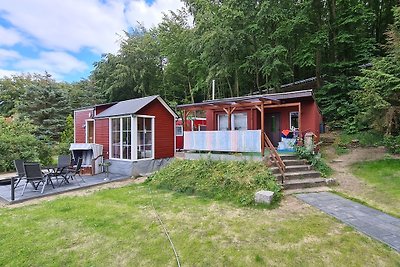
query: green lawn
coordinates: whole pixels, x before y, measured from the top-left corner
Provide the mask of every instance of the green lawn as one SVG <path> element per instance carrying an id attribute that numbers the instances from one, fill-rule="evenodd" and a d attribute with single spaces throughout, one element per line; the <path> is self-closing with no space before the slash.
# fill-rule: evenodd
<path id="1" fill-rule="evenodd" d="M 45 201 L 41 204 L 16 208 L 0 208 L 0 266 L 176 266 L 173 253 L 151 207 L 153 203 L 168 229 L 180 257 L 182 266 L 286 266 L 400 266 L 400 255 L 386 246 L 363 235 L 291 197 L 285 199 L 278 209 L 245 208 L 225 202 L 157 190 L 149 191 L 148 185 L 131 185 L 121 188 L 104 190 L 85 196 L 60 198 L 52 201 Z"/>
<path id="2" fill-rule="evenodd" d="M 362 179 L 374 190 L 375 194 L 369 197 L 375 198 L 376 202 L 380 202 L 390 206 L 392 209 L 391 211 L 396 213 L 400 215 L 400 159 L 382 159 L 384 160 L 371 161 L 363 162 L 355 164 L 352 167 L 353 174 Z"/>

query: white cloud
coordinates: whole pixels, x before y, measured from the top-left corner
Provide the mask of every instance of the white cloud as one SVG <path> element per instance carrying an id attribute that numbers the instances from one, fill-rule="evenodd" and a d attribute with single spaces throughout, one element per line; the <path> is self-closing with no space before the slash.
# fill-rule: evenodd
<path id="1" fill-rule="evenodd" d="M 24 38 L 14 29 L 11 29 L 3 27 L 0 24 L 0 37 L 1 35 L 0 42 L 0 46 L 12 46 L 16 44 L 24 42 Z"/>
<path id="2" fill-rule="evenodd" d="M 85 71 L 88 67 L 83 61 L 80 61 L 74 57 L 64 52 L 41 52 L 38 58 L 34 59 L 23 59 L 13 65 L 19 69 L 22 69 L 26 72 L 37 72 L 42 73 L 46 71 L 53 74 L 65 74 L 73 72 L 81 72 Z"/>
<path id="3" fill-rule="evenodd" d="M 145 3 L 146 2 L 142 0 L 140 1 L 131 1 L 128 5 L 126 13 L 127 19 L 130 25 L 137 25 L 138 22 L 147 28 L 153 27 L 160 23 L 163 17 L 163 13 L 168 13 L 170 9 L 174 11 L 183 7 L 184 7 L 184 3 L 179 0 L 158 0 L 153 2 L 151 6 Z"/>
<path id="4" fill-rule="evenodd" d="M 12 1 L 4 1 L 1 6 L 5 18 L 22 32 L 27 33 L 38 41 L 40 45 L 48 49 L 64 50 L 78 52 L 81 48 L 86 47 L 94 49 L 97 53 L 114 52 L 119 47 L 116 43 L 116 33 L 120 32 L 127 27 L 123 14 L 124 7 L 124 3 L 115 0 L 103 4 L 95 0 L 87 0 L 83 1 L 79 0 L 60 1 L 48 0 L 19 0 L 18 2 Z"/>
<path id="5" fill-rule="evenodd" d="M 13 75 L 17 75 L 22 73 L 17 71 L 11 70 L 0 69 L 0 78 L 5 77 L 11 77 Z"/>
<path id="6" fill-rule="evenodd" d="M 4 64 L 8 62 L 10 71 L 16 69 L 26 72 L 41 72 L 45 70 L 59 77 L 66 76 L 71 72 L 87 72 L 89 66 L 92 62 L 84 62 L 70 54 L 79 54 L 87 49 L 98 55 L 105 53 L 114 53 L 118 51 L 120 37 L 124 36 L 123 31 L 137 25 L 138 21 L 148 28 L 158 24 L 162 18 L 162 12 L 166 12 L 183 7 L 183 3 L 179 0 L 156 0 L 149 6 L 145 0 L 41 0 L 19 0 L 17 1 L 1 1 L 0 10 L 0 17 L 9 23 L 6 27 L 0 26 L 0 65 L 4 69 L 2 73 L 7 72 Z M 11 49 L 18 44 L 22 44 L 24 52 L 20 54 L 15 50 L 13 55 Z M 25 58 L 21 54 L 30 56 Z"/>
<path id="7" fill-rule="evenodd" d="M 22 58 L 22 56 L 16 51 L 12 50 L 2 49 L 0 47 L 0 65 L 5 62 L 9 61 L 10 60 L 14 60 Z"/>

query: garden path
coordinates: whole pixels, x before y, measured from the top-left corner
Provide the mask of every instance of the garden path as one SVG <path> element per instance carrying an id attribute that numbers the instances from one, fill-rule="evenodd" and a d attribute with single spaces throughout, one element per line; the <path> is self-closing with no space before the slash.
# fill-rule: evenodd
<path id="1" fill-rule="evenodd" d="M 358 203 L 344 198 L 338 195 L 328 192 L 320 192 L 316 193 L 297 194 L 296 197 L 302 200 L 308 204 L 319 209 L 324 212 L 336 218 L 344 223 L 369 236 L 390 246 L 398 252 L 400 252 L 400 219 L 391 216 L 382 212 Z"/>

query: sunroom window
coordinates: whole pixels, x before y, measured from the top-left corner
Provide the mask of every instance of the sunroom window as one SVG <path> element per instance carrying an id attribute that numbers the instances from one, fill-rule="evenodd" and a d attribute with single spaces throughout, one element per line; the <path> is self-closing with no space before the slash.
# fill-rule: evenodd
<path id="1" fill-rule="evenodd" d="M 154 118 L 144 117 L 137 117 L 137 159 L 139 159 L 152 158 L 154 149 L 152 148 L 154 147 L 153 142 L 153 132 L 154 134 L 153 127 L 154 123 L 153 122 Z"/>
<path id="2" fill-rule="evenodd" d="M 117 159 L 131 159 L 132 155 L 131 151 L 132 147 L 131 136 L 131 117 L 124 117 L 120 118 L 115 118 L 111 119 L 111 139 L 112 143 L 111 148 L 111 157 Z"/>

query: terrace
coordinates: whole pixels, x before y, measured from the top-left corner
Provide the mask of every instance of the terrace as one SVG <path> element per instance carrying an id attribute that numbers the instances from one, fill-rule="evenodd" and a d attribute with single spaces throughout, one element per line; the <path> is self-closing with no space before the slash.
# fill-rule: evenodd
<path id="1" fill-rule="evenodd" d="M 47 196 L 61 194 L 67 192 L 84 189 L 94 186 L 108 183 L 116 181 L 120 181 L 131 178 L 124 175 L 113 173 L 109 173 L 107 178 L 105 173 L 102 173 L 94 175 L 83 175 L 85 182 L 79 181 L 79 184 L 76 179 L 67 184 L 63 184 L 59 187 L 53 179 L 55 188 L 50 185 L 47 185 L 42 195 L 39 191 L 34 191 L 32 186 L 28 185 L 23 196 L 21 195 L 25 181 L 23 179 L 20 183 L 15 189 L 14 196 L 14 200 L 12 200 L 11 185 L 4 185 L 0 186 L 0 201 L 2 201 L 9 204 L 16 203 Z M 11 174 L 7 176 L 13 176 Z"/>

